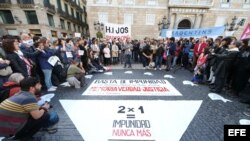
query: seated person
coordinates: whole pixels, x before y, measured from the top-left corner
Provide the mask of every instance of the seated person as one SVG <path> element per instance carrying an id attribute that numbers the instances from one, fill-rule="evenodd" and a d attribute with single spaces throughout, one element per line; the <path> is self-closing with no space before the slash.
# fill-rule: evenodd
<path id="1" fill-rule="evenodd" d="M 46 129 L 50 133 L 54 133 L 58 130 L 50 127 L 55 124 L 59 121 L 58 115 L 54 112 L 50 112 L 50 104 L 47 103 L 40 107 L 37 104 L 37 100 L 34 94 L 41 90 L 41 85 L 38 79 L 30 77 L 23 79 L 20 83 L 21 91 L 15 95 L 3 101 L 0 105 L 0 119 L 0 136 L 2 136 L 16 140 L 24 140 L 24 141 L 28 140 L 37 132 L 42 128 Z"/>
<path id="2" fill-rule="evenodd" d="M 79 88 L 84 86 L 85 80 L 85 76 L 84 78 L 85 72 L 85 71 L 81 65 L 78 60 L 73 60 L 70 65 L 67 72 L 67 81 L 72 87 Z"/>
<path id="3" fill-rule="evenodd" d="M 19 85 L 20 81 L 24 79 L 24 76 L 20 73 L 13 73 L 13 75 L 12 73 L 8 79 L 8 81 L 4 83 L 1 89 L 0 94 L 0 103 L 6 99 L 10 97 L 19 92 L 20 92 L 20 88 L 21 89 Z"/>

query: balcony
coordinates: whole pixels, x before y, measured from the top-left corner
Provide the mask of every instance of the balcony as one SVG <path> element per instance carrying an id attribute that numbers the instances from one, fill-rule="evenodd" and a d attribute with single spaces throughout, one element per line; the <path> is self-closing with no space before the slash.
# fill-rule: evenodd
<path id="1" fill-rule="evenodd" d="M 0 8 L 10 8 L 11 6 L 11 0 L 1 0 L 0 3 Z"/>
<path id="2" fill-rule="evenodd" d="M 24 8 L 34 8 L 34 1 L 32 0 L 17 0 L 17 2 L 19 6 L 19 7 Z"/>
<path id="3" fill-rule="evenodd" d="M 197 8 L 211 8 L 213 5 L 213 0 L 169 0 L 169 7 L 185 7 L 192 8 L 190 7 Z"/>
<path id="4" fill-rule="evenodd" d="M 73 7 L 78 7 L 78 6 L 75 1 L 71 0 L 69 0 L 69 4 Z"/>
<path id="5" fill-rule="evenodd" d="M 66 12 L 61 9 L 57 8 L 57 11 L 58 15 L 64 18 L 68 19 L 72 16 L 70 15 Z"/>
<path id="6" fill-rule="evenodd" d="M 44 7 L 46 7 L 46 10 L 51 13 L 54 13 L 54 15 L 56 11 L 55 10 L 55 5 L 53 5 L 49 3 L 44 1 Z"/>

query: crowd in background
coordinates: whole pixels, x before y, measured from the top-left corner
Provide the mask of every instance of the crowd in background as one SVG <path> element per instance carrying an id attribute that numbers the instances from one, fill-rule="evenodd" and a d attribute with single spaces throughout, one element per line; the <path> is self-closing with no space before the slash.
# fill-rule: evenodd
<path id="1" fill-rule="evenodd" d="M 78 38 L 61 38 L 54 40 L 43 37 L 32 36 L 31 34 L 22 34 L 20 37 L 7 35 L 2 37 L 0 49 L 0 85 L 1 89 L 0 94 L 0 109 L 6 109 L 0 112 L 3 116 L 10 109 L 13 99 L 16 107 L 25 105 L 26 104 L 17 102 L 27 96 L 27 93 L 31 93 L 37 96 L 37 92 L 42 88 L 48 91 L 55 91 L 58 85 L 66 81 L 74 88 L 80 88 L 85 86 L 85 74 L 101 73 L 110 70 L 110 65 L 115 65 L 122 64 L 124 68 L 132 68 L 135 63 L 142 64 L 142 69 L 153 69 L 157 71 L 171 71 L 181 67 L 185 68 L 193 73 L 191 80 L 195 83 L 204 84 L 208 84 L 211 92 L 218 93 L 223 93 L 223 91 L 233 96 L 238 96 L 242 92 L 249 82 L 250 74 L 250 52 L 249 39 L 242 40 L 238 40 L 234 37 L 217 37 L 216 39 L 204 37 L 198 38 L 185 38 L 175 39 L 174 37 L 158 39 L 154 39 L 146 38 L 142 40 L 125 40 L 117 39 L 109 40 L 93 38 L 92 39 Z M 39 119 L 46 118 L 42 120 L 44 124 L 48 122 L 52 125 L 59 121 L 58 115 L 54 114 L 48 114 L 38 115 Z M 45 113 L 49 110 L 48 105 L 42 107 L 43 111 L 39 110 L 36 105 L 31 108 L 26 106 L 29 111 L 35 110 L 39 113 Z M 7 95 L 3 95 L 3 90 L 5 86 L 11 88 Z M 33 97 L 29 97 L 27 104 L 32 100 L 32 105 L 36 102 Z M 34 126 L 30 127 L 25 126 L 25 130 L 33 130 Z M 23 131 L 17 136 L 24 137 L 26 131 Z M 54 115 L 54 118 L 52 122 L 47 118 Z M 33 120 L 29 123 L 37 123 L 37 120 Z M 54 132 L 56 129 L 50 130 L 47 128 L 47 131 Z M 49 127 L 41 124 L 38 127 Z M 31 113 L 32 117 L 36 118 L 32 112 Z M 37 127 L 34 131 L 39 131 Z M 0 130 L 6 129 L 1 127 Z M 35 133 L 32 132 L 31 136 Z"/>

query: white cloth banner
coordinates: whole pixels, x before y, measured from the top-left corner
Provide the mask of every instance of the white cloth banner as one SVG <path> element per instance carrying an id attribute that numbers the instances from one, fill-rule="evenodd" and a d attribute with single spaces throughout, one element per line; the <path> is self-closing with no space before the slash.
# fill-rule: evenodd
<path id="1" fill-rule="evenodd" d="M 131 25 L 119 24 L 106 23 L 105 26 L 104 33 L 105 31 L 105 38 L 108 39 L 119 38 L 126 39 L 131 37 Z"/>

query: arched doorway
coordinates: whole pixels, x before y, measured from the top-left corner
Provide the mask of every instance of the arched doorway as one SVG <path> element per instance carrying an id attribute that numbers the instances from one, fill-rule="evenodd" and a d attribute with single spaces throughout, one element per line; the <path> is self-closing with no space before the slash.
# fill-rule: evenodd
<path id="1" fill-rule="evenodd" d="M 183 20 L 179 22 L 178 27 L 178 29 L 191 29 L 191 24 L 190 20 L 186 19 L 183 19 Z"/>

